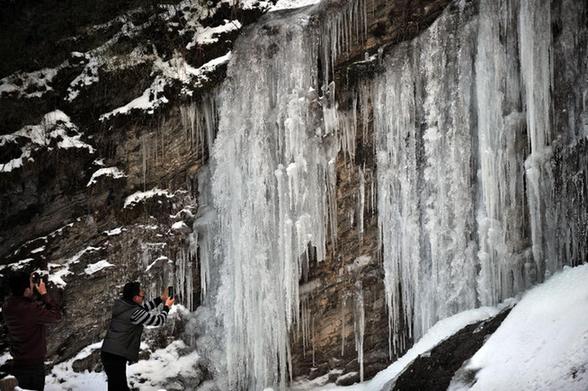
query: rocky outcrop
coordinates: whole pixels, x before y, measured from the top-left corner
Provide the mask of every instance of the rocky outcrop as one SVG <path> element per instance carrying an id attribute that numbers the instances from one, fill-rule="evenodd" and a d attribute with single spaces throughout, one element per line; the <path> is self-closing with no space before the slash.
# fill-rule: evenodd
<path id="1" fill-rule="evenodd" d="M 449 338 L 443 341 L 430 351 L 421 355 L 411 363 L 393 383 L 386 386 L 385 390 L 409 391 L 414 390 L 422 391 L 445 390 L 449 385 L 456 371 L 480 349 L 490 335 L 494 333 L 508 315 L 511 309 L 507 309 L 492 318 L 466 326 L 461 330 Z"/>

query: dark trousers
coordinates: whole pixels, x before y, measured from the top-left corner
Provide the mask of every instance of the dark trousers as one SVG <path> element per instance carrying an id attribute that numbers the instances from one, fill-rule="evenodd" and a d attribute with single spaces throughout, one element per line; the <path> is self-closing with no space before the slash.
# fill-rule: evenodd
<path id="1" fill-rule="evenodd" d="M 17 379 L 19 387 L 28 390 L 43 391 L 45 384 L 45 367 L 43 363 L 31 366 L 27 366 L 13 365 L 10 372 Z"/>
<path id="2" fill-rule="evenodd" d="M 129 391 L 126 375 L 126 358 L 103 351 L 101 353 L 101 358 L 105 372 L 107 376 L 108 386 L 108 391 Z"/>

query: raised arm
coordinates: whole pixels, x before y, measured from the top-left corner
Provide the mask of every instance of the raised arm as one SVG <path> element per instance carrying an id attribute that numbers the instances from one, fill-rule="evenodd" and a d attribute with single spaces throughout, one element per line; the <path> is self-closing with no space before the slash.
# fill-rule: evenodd
<path id="1" fill-rule="evenodd" d="M 149 301 L 143 304 L 142 306 L 145 310 L 150 311 L 154 309 L 162 303 L 162 301 L 161 297 L 156 297 L 156 298 Z"/>
<path id="2" fill-rule="evenodd" d="M 162 310 L 159 314 L 152 314 L 147 310 L 145 305 L 136 309 L 131 315 L 131 323 L 136 325 L 155 326 L 161 326 L 166 320 L 169 309 L 174 303 L 174 299 L 167 297 L 164 306 Z M 162 302 L 160 297 L 157 305 Z M 152 300 L 155 304 L 158 300 Z"/>
<path id="3" fill-rule="evenodd" d="M 35 286 L 41 297 L 42 303 L 37 302 L 33 308 L 34 314 L 34 320 L 37 324 L 41 324 L 54 323 L 60 321 L 62 317 L 61 310 L 60 308 L 47 293 L 45 285 L 42 279 L 39 284 Z"/>
<path id="4" fill-rule="evenodd" d="M 136 325 L 155 326 L 160 326 L 165 323 L 169 308 L 166 305 L 161 312 L 157 314 L 151 314 L 147 309 L 146 311 L 145 306 L 137 308 L 132 314 L 131 317 L 131 322 Z"/>

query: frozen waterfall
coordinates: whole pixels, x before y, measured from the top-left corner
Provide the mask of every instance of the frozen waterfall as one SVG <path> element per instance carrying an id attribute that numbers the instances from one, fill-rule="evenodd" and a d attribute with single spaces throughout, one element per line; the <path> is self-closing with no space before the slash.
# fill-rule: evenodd
<path id="1" fill-rule="evenodd" d="M 230 389 L 262 389 L 266 387 L 286 384 L 289 358 L 289 332 L 299 313 L 299 283 L 303 268 L 307 266 L 309 244 L 315 246 L 317 259 L 325 259 L 329 210 L 328 191 L 337 150 L 337 141 L 323 131 L 320 120 L 309 107 L 318 105 L 316 36 L 313 29 L 307 29 L 311 16 L 303 11 L 290 17 L 274 17 L 257 25 L 237 42 L 226 82 L 221 93 L 219 132 L 214 146 L 213 159 L 212 194 L 221 225 L 219 255 L 223 262 L 223 277 L 218 306 L 223 318 L 226 335 L 228 379 Z"/>
<path id="2" fill-rule="evenodd" d="M 184 125 L 191 140 L 212 149 L 209 168 L 199 175 L 201 202 L 191 249 L 200 258 L 203 303 L 216 307 L 216 316 L 222 325 L 229 389 L 284 388 L 291 373 L 290 333 L 295 330 L 302 334 L 303 353 L 312 348 L 314 364 L 316 322 L 307 302 L 300 303 L 299 285 L 308 273 L 310 256 L 320 261 L 337 251 L 336 213 L 337 159 L 344 159 L 346 168 L 356 164 L 357 142 L 374 135 L 376 188 L 366 189 L 366 173 L 373 173 L 374 167 L 354 166 L 359 183 L 356 205 L 346 214 L 355 220 L 358 240 L 364 240 L 364 208 L 377 209 L 379 234 L 390 332 L 390 357 L 401 352 L 439 320 L 479 305 L 493 305 L 528 288 L 563 266 L 586 258 L 587 183 L 577 172 L 586 172 L 586 159 L 580 155 L 570 167 L 560 162 L 584 149 L 588 111 L 588 87 L 580 82 L 566 97 L 574 112 L 554 111 L 554 83 L 572 84 L 571 76 L 582 72 L 571 66 L 563 76 L 553 75 L 553 50 L 573 52 L 578 44 L 572 13 L 541 0 L 484 0 L 468 2 L 454 1 L 431 26 L 414 39 L 390 47 L 371 58 L 382 72 L 343 88 L 354 88 L 345 110 L 339 108 L 336 74 L 337 60 L 366 38 L 369 14 L 363 1 L 352 1 L 338 12 L 322 13 L 315 7 L 273 14 L 246 29 L 235 45 L 225 82 L 215 95 L 181 109 Z M 356 350 L 362 379 L 366 317 L 362 284 L 357 282 L 353 307 Z M 560 27 L 557 43 L 552 32 L 552 13 L 566 14 L 571 23 Z M 341 353 L 345 352 L 345 324 L 341 315 Z"/>

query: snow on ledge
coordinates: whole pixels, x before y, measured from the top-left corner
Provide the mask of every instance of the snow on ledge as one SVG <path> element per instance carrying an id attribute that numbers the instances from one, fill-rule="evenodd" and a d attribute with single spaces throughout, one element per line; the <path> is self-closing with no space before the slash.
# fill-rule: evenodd
<path id="1" fill-rule="evenodd" d="M 133 206 L 150 198 L 157 196 L 162 196 L 169 198 L 174 198 L 173 194 L 171 194 L 166 190 L 162 190 L 158 188 L 155 188 L 148 191 L 139 191 L 132 194 L 128 196 L 125 200 L 123 209 L 131 206 Z"/>
<path id="2" fill-rule="evenodd" d="M 5 265 L 1 265 L 0 267 L 0 271 L 2 271 L 8 268 L 14 271 L 22 269 L 24 267 L 34 260 L 33 258 L 27 258 L 16 262 Z"/>
<path id="3" fill-rule="evenodd" d="M 321 2 L 321 0 L 278 0 L 275 5 L 270 8 L 268 12 L 270 12 L 288 9 L 292 9 L 299 8 L 312 5 L 317 4 Z"/>
<path id="4" fill-rule="evenodd" d="M 48 267 L 50 271 L 49 276 L 49 281 L 53 282 L 57 286 L 64 289 L 67 284 L 64 279 L 64 278 L 69 275 L 74 273 L 70 271 L 70 266 L 79 262 L 80 258 L 85 254 L 95 252 L 101 249 L 100 247 L 89 246 L 75 254 L 73 257 L 67 259 L 61 263 L 49 263 Z"/>
<path id="5" fill-rule="evenodd" d="M 186 49 L 190 50 L 191 49 L 196 46 L 202 45 L 206 45 L 218 42 L 219 37 L 230 32 L 240 30 L 242 27 L 241 23 L 237 20 L 228 20 L 224 19 L 224 24 L 214 27 L 206 27 L 197 31 L 194 36 L 191 42 L 187 44 Z"/>
<path id="6" fill-rule="evenodd" d="M 99 169 L 93 173 L 91 178 L 87 185 L 86 186 L 88 187 L 96 183 L 98 178 L 102 176 L 109 176 L 115 179 L 126 177 L 126 176 L 121 170 L 116 167 L 106 167 L 108 168 L 103 168 Z"/>
<path id="7" fill-rule="evenodd" d="M 105 234 L 108 236 L 114 236 L 119 235 L 122 233 L 123 229 L 122 227 L 118 227 L 111 230 L 104 231 L 104 235 Z"/>
<path id="8" fill-rule="evenodd" d="M 21 147 L 21 156 L 13 159 L 6 163 L 0 165 L 0 172 L 9 172 L 24 165 L 25 160 L 33 161 L 31 155 L 34 150 L 44 148 L 48 148 L 53 140 L 58 140 L 57 147 L 61 149 L 78 148 L 86 148 L 92 155 L 96 150 L 90 145 L 80 140 L 82 135 L 76 125 L 72 123 L 69 117 L 63 111 L 56 110 L 45 114 L 40 124 L 34 125 L 28 125 L 13 133 L 0 136 L 0 148 L 9 143 L 18 143 L 18 140 L 25 139 L 26 141 L 25 145 Z"/>
<path id="9" fill-rule="evenodd" d="M 153 114 L 156 108 L 168 102 L 168 99 L 163 94 L 166 83 L 165 79 L 159 76 L 155 78 L 150 87 L 146 89 L 140 97 L 136 98 L 124 106 L 115 109 L 107 113 L 103 114 L 99 117 L 99 121 L 105 121 L 112 117 L 122 114 L 127 114 L 132 110 L 139 110 L 144 111 L 148 114 Z"/>
<path id="10" fill-rule="evenodd" d="M 5 95 L 15 95 L 19 98 L 37 98 L 41 97 L 47 92 L 53 90 L 50 84 L 61 69 L 69 66 L 69 61 L 66 61 L 55 68 L 46 68 L 29 73 L 17 72 L 1 79 L 0 80 L 0 96 Z"/>
<path id="11" fill-rule="evenodd" d="M 186 231 L 184 230 L 192 231 L 184 221 L 176 221 L 171 227 L 172 230 L 181 231 Z"/>
<path id="12" fill-rule="evenodd" d="M 109 267 L 113 267 L 114 265 L 110 263 L 106 260 L 101 260 L 97 262 L 90 264 L 86 267 L 84 271 L 87 275 L 91 275 L 99 271 Z"/>

